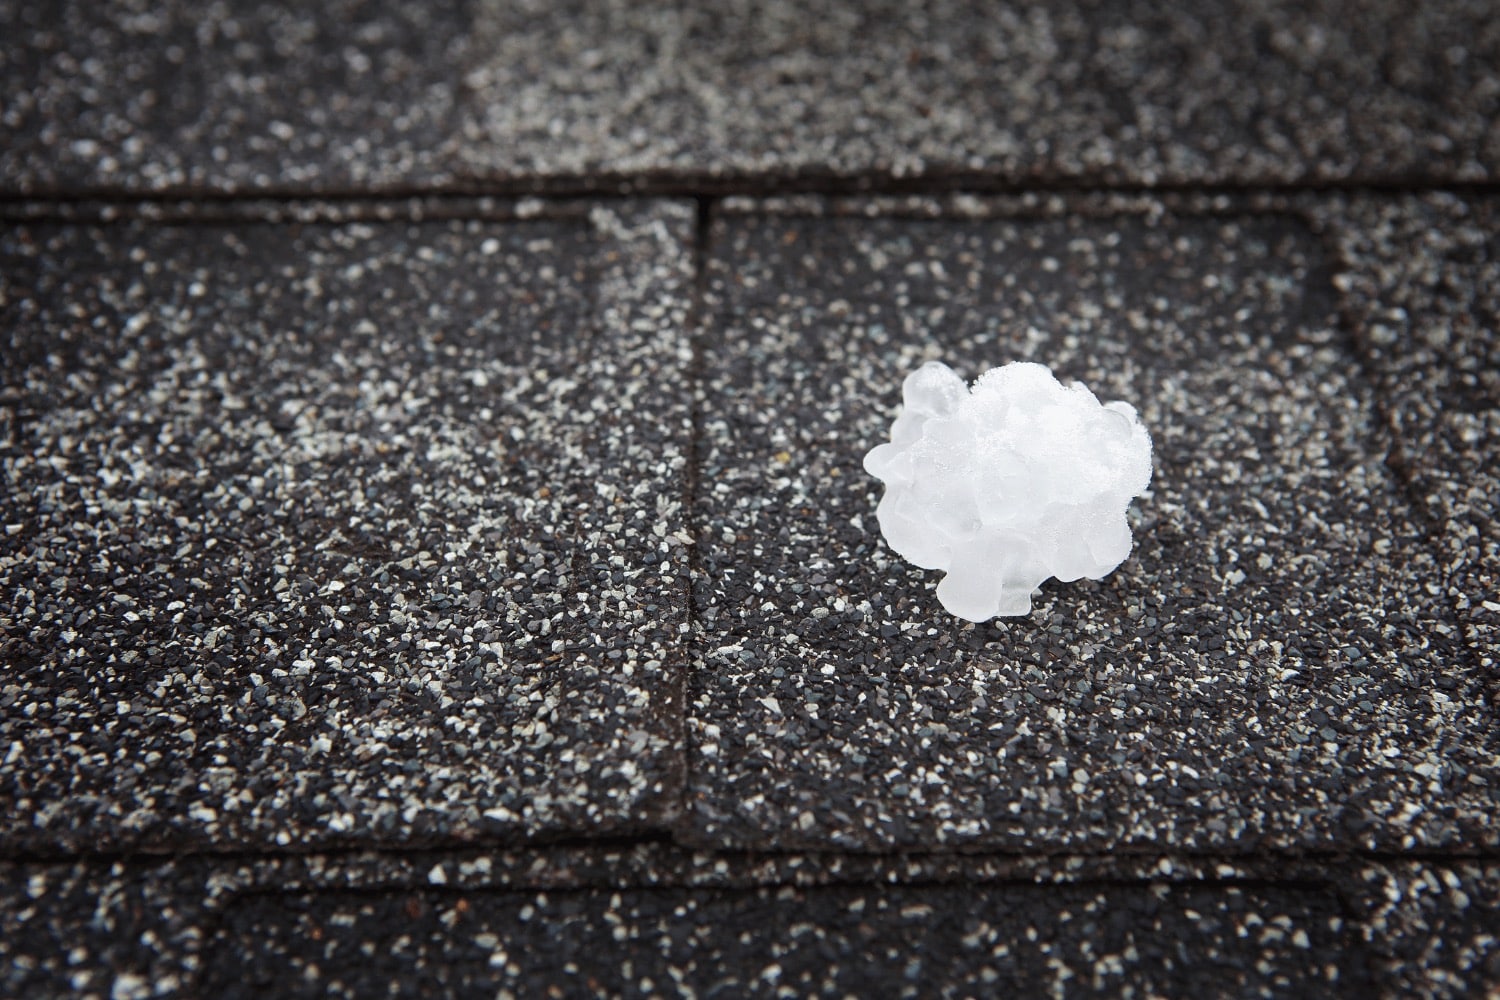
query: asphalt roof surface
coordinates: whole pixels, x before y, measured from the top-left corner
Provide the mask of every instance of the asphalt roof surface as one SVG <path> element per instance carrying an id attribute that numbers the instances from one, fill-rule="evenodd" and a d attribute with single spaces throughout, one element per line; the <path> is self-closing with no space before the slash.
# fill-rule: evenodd
<path id="1" fill-rule="evenodd" d="M 1500 25 L 1488 0 L 1452 0 L 1416 5 L 1397 0 L 1210 0 L 1186 8 L 1107 0 L 1030 5 L 963 0 L 843 2 L 808 7 L 779 0 L 741 0 L 701 5 L 589 0 L 463 0 L 420 6 L 383 0 L 134 4 L 5 0 L 0 15 L 12 40 L 0 72 L 9 103 L 0 121 L 0 166 L 12 189 L 38 193 L 422 191 L 436 189 L 632 189 L 676 182 L 734 188 L 796 178 L 840 185 L 918 177 L 967 184 L 1451 183 L 1493 181 L 1500 166 Z"/>
<path id="2" fill-rule="evenodd" d="M 1169 16 L 1150 4 L 715 6 L 572 3 L 62 4 L 0 2 L 0 467 L 0 995 L 109 997 L 443 993 L 465 995 L 1479 995 L 1500 990 L 1500 681 L 1495 661 L 1500 473 L 1500 22 L 1490 4 L 1212 3 Z M 1155 443 L 1153 486 L 1132 507 L 1133 555 L 1105 581 L 1043 585 L 1032 616 L 972 626 L 944 613 L 925 574 L 881 541 L 862 455 L 886 436 L 905 373 L 936 357 L 965 374 L 1029 359 L 1138 407 Z"/>

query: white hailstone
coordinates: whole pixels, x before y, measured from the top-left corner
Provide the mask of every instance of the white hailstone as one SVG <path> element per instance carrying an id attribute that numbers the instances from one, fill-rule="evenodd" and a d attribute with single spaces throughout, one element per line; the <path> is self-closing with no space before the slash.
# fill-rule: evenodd
<path id="1" fill-rule="evenodd" d="M 1133 541 L 1125 515 L 1131 500 L 1147 488 L 1151 475 L 1151 441 L 1134 408 L 1125 402 L 1102 403 L 1080 382 L 1064 387 L 1043 364 L 1017 362 L 987 371 L 970 387 L 947 365 L 931 361 L 905 379 L 902 411 L 892 426 L 891 441 L 868 452 L 863 466 L 887 486 L 876 513 L 883 535 L 893 550 L 920 567 L 947 571 L 936 592 L 947 611 L 970 622 L 1030 613 L 1032 592 L 1051 575 L 1063 581 L 1103 578 L 1128 557 Z"/>

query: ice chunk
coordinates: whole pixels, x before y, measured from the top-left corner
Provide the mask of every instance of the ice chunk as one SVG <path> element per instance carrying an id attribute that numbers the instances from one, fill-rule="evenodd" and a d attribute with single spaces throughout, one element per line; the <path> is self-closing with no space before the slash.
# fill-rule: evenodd
<path id="1" fill-rule="evenodd" d="M 892 426 L 891 441 L 868 452 L 864 468 L 886 484 L 886 494 L 876 510 L 882 533 L 893 550 L 918 566 L 947 572 L 936 592 L 946 610 L 970 621 L 1030 613 L 1032 592 L 1048 577 L 1101 579 L 1126 559 L 1133 544 L 1125 514 L 1132 499 L 1147 488 L 1151 475 L 1151 441 L 1134 408 L 1125 402 L 1102 403 L 1080 382 L 1064 387 L 1043 364 L 1017 362 L 985 372 L 970 389 L 948 366 L 930 361 L 903 382 L 903 411 Z"/>

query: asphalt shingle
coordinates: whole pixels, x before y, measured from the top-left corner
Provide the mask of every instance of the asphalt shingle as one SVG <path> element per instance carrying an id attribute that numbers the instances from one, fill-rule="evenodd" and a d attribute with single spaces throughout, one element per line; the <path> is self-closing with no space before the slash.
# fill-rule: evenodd
<path id="1" fill-rule="evenodd" d="M 881 206 L 800 204 L 781 212 L 739 203 L 715 221 L 711 238 L 701 477 L 695 501 L 701 547 L 694 602 L 701 646 L 691 685 L 691 836 L 710 846 L 884 849 L 957 844 L 1037 850 L 1187 847 L 1235 852 L 1269 848 L 1428 848 L 1492 843 L 1498 755 L 1481 676 L 1463 669 L 1459 631 L 1428 588 L 1440 576 L 1432 550 L 1382 459 L 1370 388 L 1339 324 L 1331 256 L 1303 217 L 1285 206 L 1253 211 L 1225 202 L 1178 210 L 1150 200 L 1074 200 L 908 205 L 921 218 L 863 217 Z M 946 615 L 931 594 L 933 577 L 905 564 L 882 544 L 873 514 L 880 487 L 859 468 L 863 452 L 885 438 L 903 375 L 936 356 L 971 376 L 993 364 L 1028 358 L 1138 407 L 1155 440 L 1156 479 L 1132 512 L 1138 546 L 1124 566 L 1101 584 L 1046 585 L 1031 617 L 972 627 Z"/>
<path id="2" fill-rule="evenodd" d="M 1441 600 L 1454 610 L 1471 654 L 1469 661 L 1452 666 L 1490 686 L 1491 734 L 1500 733 L 1500 679 L 1493 651 L 1500 631 L 1500 478 L 1494 451 L 1500 436 L 1500 199 L 1436 193 L 1421 196 L 1341 198 L 1321 207 L 1319 217 L 1340 249 L 1341 270 L 1336 280 L 1344 291 L 1347 317 L 1376 382 L 1393 449 L 1393 463 L 1416 507 L 1426 515 L 1439 551 Z"/>
<path id="3" fill-rule="evenodd" d="M 1355 991 L 1363 978 L 1343 953 L 1346 931 L 1336 898 L 1292 889 L 1211 885 L 1141 886 L 948 886 L 773 888 L 705 894 L 684 890 L 610 891 L 510 894 L 407 892 L 254 898 L 226 912 L 220 937 L 206 959 L 205 990 L 215 996 L 358 996 L 411 991 L 474 995 L 739 996 L 753 995 L 958 996 L 1005 991 L 1135 990 L 1149 995 L 1192 988 L 1244 997 L 1326 992 L 1335 984 Z"/>
<path id="4" fill-rule="evenodd" d="M 1500 983 L 1500 683 L 1496 669 L 1500 399 L 1500 21 L 1488 0 L 1216 0 L 1172 8 L 1143 0 L 1026 4 L 954 0 L 535 2 L 0 0 L 0 996 L 106 998 L 403 991 L 660 994 L 1108 992 L 1451 997 L 1495 994 Z M 968 374 L 1027 357 L 1140 407 L 1157 444 L 1154 488 L 1133 506 L 1136 552 L 1104 582 L 1045 586 L 1032 617 L 975 627 L 954 620 L 879 538 L 862 454 L 886 435 L 904 375 L 931 356 Z"/>
<path id="5" fill-rule="evenodd" d="M 330 843 L 393 844 L 653 828 L 675 801 L 681 757 L 678 705 L 687 562 L 681 505 L 690 422 L 685 326 L 692 210 L 673 203 L 577 206 L 524 219 L 321 223 L 15 222 L 0 237 L 0 446 L 7 497 L 0 551 L 0 660 L 0 844 L 8 851 L 299 849 Z"/>
<path id="6" fill-rule="evenodd" d="M 152 191 L 292 191 L 304 193 L 406 189 L 443 180 L 443 148 L 454 133 L 459 93 L 452 68 L 462 62 L 470 21 L 465 3 L 425 5 L 347 0 L 316 4 L 227 0 L 212 3 L 48 2 L 5 0 L 0 6 L 7 46 L 0 58 L 0 84 L 8 99 L 0 121 L 0 177 L 7 192 Z"/>
<path id="7" fill-rule="evenodd" d="M 398 976 L 403 983 L 524 994 L 591 988 L 615 996 L 770 991 L 773 985 L 810 993 L 831 985 L 882 996 L 916 980 L 923 994 L 990 992 L 1004 983 L 1028 993 L 1086 994 L 1152 986 L 1166 993 L 1190 976 L 1217 975 L 1203 990 L 1214 995 L 1469 996 L 1500 979 L 1500 867 L 1477 862 L 1381 861 L 1263 856 L 1238 862 L 1191 856 L 756 855 L 696 854 L 645 843 L 626 847 L 539 847 L 512 852 L 462 851 L 240 856 L 0 865 L 0 991 L 14 996 L 197 996 L 248 991 L 368 996 Z"/>
<path id="8" fill-rule="evenodd" d="M 1407 862 L 1367 868 L 1361 879 L 1371 891 L 1366 900 L 1363 937 L 1374 945 L 1372 960 L 1385 996 L 1463 997 L 1493 994 L 1500 978 L 1500 866 L 1456 859 L 1448 863 Z"/>
<path id="9" fill-rule="evenodd" d="M 583 0 L 549 3 L 462 2 L 418 7 L 380 0 L 305 5 L 228 0 L 212 4 L 42 3 L 6 0 L 0 14 L 13 48 L 0 61 L 0 87 L 12 98 L 0 119 L 0 177 L 5 191 L 62 194 L 91 190 L 327 193 L 505 187 L 513 191 L 798 184 L 885 184 L 919 179 L 952 185 L 1127 184 L 1441 183 L 1495 180 L 1500 161 L 1500 31 L 1485 0 L 1435 3 L 1225 0 L 1168 8 L 1144 1 L 1032 5 L 956 0 L 823 3 L 814 15 L 794 3 L 739 0 L 714 5 Z"/>
<path id="10" fill-rule="evenodd" d="M 1500 34 L 1490 5 L 1481 1 L 1432 4 L 1215 0 L 1186 8 L 1141 1 L 1031 5 L 963 0 L 822 4 L 813 15 L 797 4 L 741 0 L 705 6 L 571 0 L 542 6 L 497 4 L 484 8 L 469 81 L 476 90 L 460 155 L 472 175 L 494 178 L 604 177 L 640 180 L 663 174 L 709 183 L 731 179 L 866 183 L 915 178 L 973 184 L 1099 183 L 1150 184 L 1491 179 L 1500 161 Z"/>

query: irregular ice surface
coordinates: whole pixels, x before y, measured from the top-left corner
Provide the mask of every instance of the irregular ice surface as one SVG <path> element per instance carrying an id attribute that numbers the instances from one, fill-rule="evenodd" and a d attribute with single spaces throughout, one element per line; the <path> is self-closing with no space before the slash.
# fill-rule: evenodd
<path id="1" fill-rule="evenodd" d="M 1151 474 L 1151 441 L 1134 408 L 1123 402 L 1102 403 L 1080 382 L 1064 387 L 1043 364 L 1019 362 L 988 370 L 970 387 L 946 365 L 931 361 L 905 379 L 902 411 L 892 426 L 890 443 L 877 446 L 865 456 L 864 468 L 887 485 L 876 515 L 890 548 L 920 567 L 947 571 L 936 592 L 948 612 L 971 621 L 1030 613 L 1032 592 L 1051 575 L 1063 581 L 1103 578 L 1126 558 L 1133 544 L 1125 513 L 1132 499 L 1147 488 Z"/>

